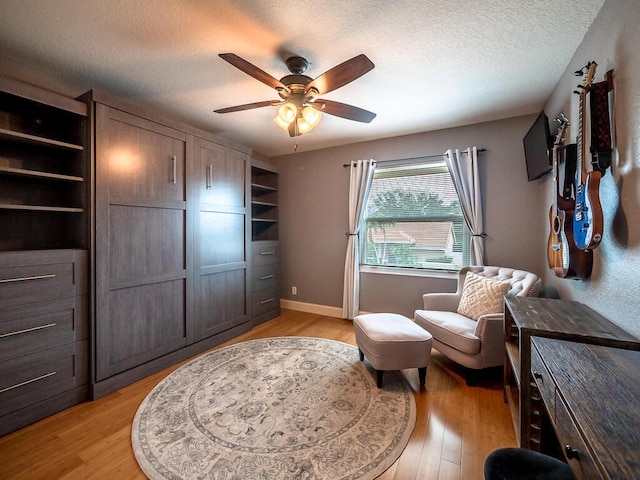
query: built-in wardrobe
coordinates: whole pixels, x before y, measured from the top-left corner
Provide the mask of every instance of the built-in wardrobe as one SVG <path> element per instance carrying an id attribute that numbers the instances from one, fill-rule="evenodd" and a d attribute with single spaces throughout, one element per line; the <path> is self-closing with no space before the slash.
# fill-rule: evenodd
<path id="1" fill-rule="evenodd" d="M 92 91 L 73 99 L 0 77 L 0 436 L 88 398 L 97 398 L 234 337 L 279 314 L 277 226 L 277 172 L 263 162 L 252 168 L 252 150 L 107 94 Z M 256 181 L 256 172 L 270 171 L 268 181 Z M 258 198 L 257 190 L 268 192 L 268 197 Z"/>
<path id="2" fill-rule="evenodd" d="M 95 207 L 95 236 L 94 240 L 95 284 L 93 396 L 97 397 L 251 328 L 250 301 L 247 294 L 250 271 L 250 196 L 251 150 L 225 142 L 206 133 L 162 117 L 104 94 L 91 92 L 83 98 L 89 104 L 94 121 Z"/>

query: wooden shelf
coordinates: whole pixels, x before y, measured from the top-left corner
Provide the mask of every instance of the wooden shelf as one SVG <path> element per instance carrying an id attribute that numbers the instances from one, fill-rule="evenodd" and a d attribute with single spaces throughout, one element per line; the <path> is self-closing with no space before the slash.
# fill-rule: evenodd
<path id="1" fill-rule="evenodd" d="M 254 189 L 272 192 L 276 192 L 278 189 L 275 187 L 270 186 L 261 184 L 253 183 L 251 183 L 251 188 Z"/>
<path id="2" fill-rule="evenodd" d="M 252 218 L 252 221 L 255 222 L 273 223 L 277 223 L 278 221 L 279 220 L 273 219 L 268 219 L 256 218 Z"/>
<path id="3" fill-rule="evenodd" d="M 274 207 L 278 207 L 278 205 L 277 203 L 267 202 L 262 201 L 252 200 L 251 204 L 257 206 Z"/>
<path id="4" fill-rule="evenodd" d="M 76 182 L 85 182 L 83 177 L 59 174 L 33 170 L 16 168 L 6 167 L 0 167 L 0 174 L 5 174 L 38 178 L 56 180 Z"/>
<path id="5" fill-rule="evenodd" d="M 510 342 L 507 342 L 505 345 L 506 350 L 508 359 L 510 361 L 514 375 L 517 385 L 521 385 L 520 373 L 521 369 L 520 362 L 520 354 L 518 345 Z"/>
<path id="6" fill-rule="evenodd" d="M 63 142 L 44 137 L 24 133 L 0 128 L 0 137 L 4 137 L 5 139 L 26 142 L 35 144 L 39 144 L 78 151 L 83 151 L 84 147 L 81 145 Z"/>

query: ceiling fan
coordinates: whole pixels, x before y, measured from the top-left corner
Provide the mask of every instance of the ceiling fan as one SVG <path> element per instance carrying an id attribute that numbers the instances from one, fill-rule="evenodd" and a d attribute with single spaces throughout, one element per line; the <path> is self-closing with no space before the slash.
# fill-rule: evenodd
<path id="1" fill-rule="evenodd" d="M 308 67 L 307 60 L 299 56 L 292 56 L 284 62 L 291 73 L 278 80 L 254 65 L 232 53 L 222 53 L 220 57 L 247 74 L 276 90 L 282 100 L 270 100 L 246 104 L 215 110 L 219 114 L 241 111 L 268 106 L 276 106 L 280 107 L 274 121 L 292 137 L 299 136 L 312 130 L 320 122 L 321 112 L 359 122 L 369 123 L 376 117 L 375 113 L 347 104 L 319 98 L 318 97 L 350 83 L 373 69 L 374 65 L 363 53 L 336 66 L 314 79 L 304 74 Z"/>

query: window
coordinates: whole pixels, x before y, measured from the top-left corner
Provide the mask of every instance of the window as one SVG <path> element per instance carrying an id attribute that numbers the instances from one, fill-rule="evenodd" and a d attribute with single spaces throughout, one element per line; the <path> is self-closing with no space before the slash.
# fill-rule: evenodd
<path id="1" fill-rule="evenodd" d="M 367 205 L 365 218 L 366 234 L 362 239 L 363 244 L 361 263 L 365 265 L 456 271 L 468 263 L 468 255 L 470 234 L 463 217 L 456 191 L 445 163 L 441 161 L 425 162 L 377 167 Z"/>

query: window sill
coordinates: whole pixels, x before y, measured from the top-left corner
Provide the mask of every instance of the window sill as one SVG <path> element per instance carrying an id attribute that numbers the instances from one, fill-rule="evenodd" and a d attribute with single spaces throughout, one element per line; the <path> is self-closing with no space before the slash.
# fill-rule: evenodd
<path id="1" fill-rule="evenodd" d="M 458 271 L 451 272 L 444 271 L 421 269 L 377 266 L 370 266 L 360 265 L 360 273 L 374 274 L 393 275 L 412 277 L 440 278 L 451 279 L 458 279 Z"/>

